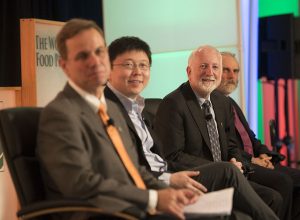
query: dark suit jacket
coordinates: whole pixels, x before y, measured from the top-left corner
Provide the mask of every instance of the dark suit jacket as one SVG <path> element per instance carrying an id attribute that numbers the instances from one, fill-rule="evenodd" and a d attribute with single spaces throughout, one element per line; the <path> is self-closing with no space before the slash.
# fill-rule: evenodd
<path id="1" fill-rule="evenodd" d="M 255 134 L 254 133 L 250 128 L 248 123 L 242 111 L 236 102 L 230 97 L 229 98 L 229 99 L 236 111 L 239 118 L 247 132 L 249 136 L 252 143 L 254 156 L 256 157 L 260 155 L 261 154 L 266 154 L 271 155 L 271 151 L 268 149 L 266 145 L 262 144 L 260 140 L 257 139 Z M 238 131 L 236 129 L 236 133 L 238 142 L 238 146 L 242 149 L 242 153 L 243 157 L 247 158 L 247 160 L 251 160 L 252 155 L 251 155 L 244 151 L 244 147 L 243 142 L 240 136 Z"/>
<path id="2" fill-rule="evenodd" d="M 80 95 L 67 84 L 62 92 L 49 104 L 45 108 L 42 113 L 40 121 L 40 125 L 38 134 L 37 155 L 40 161 L 48 198 L 76 198 L 88 201 L 95 206 L 111 212 L 120 211 L 132 207 L 136 207 L 145 211 L 148 201 L 148 192 L 137 188 L 134 184 L 129 176 L 112 143 L 100 118 Z M 136 150 L 133 144 L 125 121 L 117 106 L 112 102 L 107 99 L 107 105 L 108 113 L 113 120 L 120 133 L 122 139 L 127 151 L 133 162 L 138 169 L 147 187 L 155 189 L 165 188 L 167 186 L 155 178 L 143 167 L 139 166 Z"/>
<path id="3" fill-rule="evenodd" d="M 130 118 L 125 108 L 121 102 L 118 98 L 109 87 L 106 87 L 104 91 L 105 97 L 116 103 L 119 107 L 125 119 L 129 129 L 132 139 L 136 146 L 139 158 L 140 164 L 145 165 L 148 170 L 152 172 L 153 175 L 157 177 L 161 175 L 162 174 L 161 172 L 157 172 L 151 171 L 151 168 L 147 160 L 143 151 L 143 148 L 142 143 L 135 128 L 133 123 Z M 162 144 L 155 132 L 153 130 L 153 126 L 152 122 L 153 116 L 152 114 L 144 110 L 142 113 L 142 116 L 144 121 L 153 140 L 154 144 L 152 148 L 151 149 L 152 152 L 159 155 L 163 158 L 164 158 L 162 151 Z M 168 169 L 173 170 L 177 169 L 178 170 L 183 170 L 186 168 L 178 164 L 175 163 L 171 161 L 168 164 Z"/>
<path id="4" fill-rule="evenodd" d="M 208 163 L 214 160 L 213 159 L 210 149 L 210 142 L 203 111 L 199 105 L 196 97 L 190 86 L 188 81 L 164 98 L 160 105 L 156 116 L 154 129 L 163 143 L 165 157 L 170 161 L 178 162 L 186 166 L 193 167 Z M 210 96 L 216 118 L 218 132 L 221 151 L 221 156 L 223 161 L 227 161 L 233 157 L 242 162 L 242 158 L 236 144 L 236 138 L 235 134 L 232 107 L 227 97 L 224 96 L 215 90 Z"/>

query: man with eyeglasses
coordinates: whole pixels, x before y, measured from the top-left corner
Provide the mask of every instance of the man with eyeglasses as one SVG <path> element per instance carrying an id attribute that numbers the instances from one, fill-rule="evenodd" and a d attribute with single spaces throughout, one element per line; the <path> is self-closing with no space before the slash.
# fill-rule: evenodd
<path id="1" fill-rule="evenodd" d="M 253 217 L 253 219 L 277 219 L 272 212 L 261 200 L 256 194 L 238 169 L 232 164 L 223 162 L 217 163 L 211 163 L 198 167 L 193 168 L 188 171 L 170 172 L 171 169 L 186 170 L 184 164 L 179 164 L 172 160 L 167 164 L 161 152 L 162 147 L 160 141 L 152 129 L 151 120 L 147 120 L 150 116 L 144 109 L 144 99 L 140 94 L 147 85 L 150 77 L 151 56 L 151 52 L 147 43 L 136 37 L 122 37 L 112 42 L 109 47 L 109 52 L 112 69 L 108 84 L 104 91 L 107 98 L 115 102 L 120 107 L 138 151 L 140 163 L 146 166 L 156 176 L 171 186 L 178 188 L 188 188 L 200 193 L 205 192 L 203 185 L 210 191 L 232 186 L 235 188 L 235 192 L 233 208 L 241 211 Z M 238 218 L 244 219 L 238 213 Z M 250 204 L 247 208 L 243 204 Z"/>
<path id="2" fill-rule="evenodd" d="M 239 80 L 240 66 L 234 54 L 229 52 L 221 52 L 223 65 L 223 71 L 221 83 L 217 89 L 222 93 L 227 96 L 232 104 L 234 110 L 235 124 L 235 128 L 237 136 L 238 144 L 242 152 L 243 157 L 254 167 L 255 172 L 248 178 L 251 180 L 277 190 L 282 196 L 283 200 L 282 219 L 286 220 L 293 219 L 300 219 L 300 176 L 300 170 L 283 166 L 278 163 L 274 163 L 273 159 L 278 155 L 268 149 L 266 145 L 262 144 L 260 140 L 258 140 L 253 132 L 250 128 L 248 123 L 242 111 L 238 105 L 229 95 L 237 88 Z"/>

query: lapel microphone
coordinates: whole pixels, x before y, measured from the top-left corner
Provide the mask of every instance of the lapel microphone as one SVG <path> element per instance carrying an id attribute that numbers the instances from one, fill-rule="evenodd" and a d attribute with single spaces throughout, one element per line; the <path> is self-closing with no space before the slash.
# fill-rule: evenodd
<path id="1" fill-rule="evenodd" d="M 106 124 L 107 127 L 111 125 L 114 125 L 114 120 L 111 118 L 110 117 L 107 121 L 107 126 Z"/>
<path id="2" fill-rule="evenodd" d="M 212 115 L 209 110 L 209 107 L 206 111 L 205 109 L 205 119 L 208 120 L 212 119 Z"/>

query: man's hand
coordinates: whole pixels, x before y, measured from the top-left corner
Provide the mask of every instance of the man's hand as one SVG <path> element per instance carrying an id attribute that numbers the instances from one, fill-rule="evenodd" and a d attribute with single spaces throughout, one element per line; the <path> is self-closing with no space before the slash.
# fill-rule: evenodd
<path id="1" fill-rule="evenodd" d="M 207 190 L 205 186 L 193 179 L 190 177 L 197 176 L 201 173 L 198 171 L 180 171 L 182 172 L 178 172 L 171 174 L 170 181 L 170 186 L 171 186 L 175 188 L 185 188 L 190 189 L 192 190 L 200 195 L 206 192 L 207 192 Z"/>
<path id="2" fill-rule="evenodd" d="M 173 215 L 178 218 L 181 219 L 185 219 L 183 209 L 185 206 L 196 202 L 199 198 L 198 195 L 191 190 L 187 189 L 177 189 L 179 190 L 169 188 L 168 189 L 158 190 L 158 197 L 157 210 L 166 213 Z"/>
<path id="3" fill-rule="evenodd" d="M 243 174 L 242 163 L 236 160 L 236 158 L 231 158 L 230 160 L 231 164 L 232 162 Z"/>
<path id="4" fill-rule="evenodd" d="M 260 166 L 262 166 L 266 168 L 273 169 L 274 169 L 274 167 L 271 161 L 272 157 L 269 156 L 265 154 L 260 154 L 259 157 L 252 157 L 251 162 Z"/>

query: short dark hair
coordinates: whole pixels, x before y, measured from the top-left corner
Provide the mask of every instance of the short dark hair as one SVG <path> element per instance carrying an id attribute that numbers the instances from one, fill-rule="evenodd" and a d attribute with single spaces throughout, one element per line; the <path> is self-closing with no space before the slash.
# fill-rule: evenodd
<path id="1" fill-rule="evenodd" d="M 76 18 L 70 20 L 65 24 L 57 35 L 56 38 L 56 43 L 58 51 L 60 55 L 63 59 L 67 59 L 67 50 L 66 41 L 79 33 L 79 32 L 92 28 L 99 32 L 99 33 L 103 38 L 105 43 L 104 35 L 102 30 L 94 21 L 90 20 Z"/>
<path id="2" fill-rule="evenodd" d="M 151 66 L 152 61 L 151 56 L 151 51 L 149 45 L 145 42 L 139 38 L 137 37 L 128 36 L 124 36 L 115 40 L 110 44 L 108 48 L 111 66 L 116 57 L 126 52 L 137 50 L 135 51 L 141 51 L 145 52 L 149 60 Z"/>

